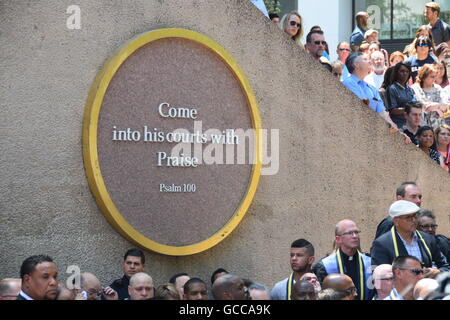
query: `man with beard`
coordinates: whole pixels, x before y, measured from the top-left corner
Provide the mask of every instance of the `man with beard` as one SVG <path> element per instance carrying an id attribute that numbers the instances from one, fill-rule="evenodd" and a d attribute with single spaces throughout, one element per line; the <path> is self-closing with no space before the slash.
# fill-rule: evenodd
<path id="1" fill-rule="evenodd" d="M 317 276 L 322 284 L 327 275 L 332 274 L 344 274 L 350 277 L 356 287 L 357 293 L 356 300 L 367 300 L 372 298 L 373 294 L 373 290 L 369 289 L 367 285 L 368 281 L 372 274 L 371 263 L 371 259 L 367 256 L 359 251 L 360 243 L 360 231 L 355 222 L 346 219 L 341 221 L 336 225 L 335 232 L 336 251 L 321 260 L 313 267 L 313 271 Z"/>
<path id="2" fill-rule="evenodd" d="M 315 259 L 314 254 L 314 248 L 312 244 L 308 241 L 304 239 L 297 239 L 291 244 L 290 253 L 290 260 L 291 268 L 293 272 L 289 277 L 275 284 L 270 294 L 271 300 L 290 300 L 293 287 L 298 280 L 305 274 L 310 272 L 312 264 L 313 264 Z"/>
<path id="3" fill-rule="evenodd" d="M 364 78 L 364 81 L 373 86 L 378 90 L 380 89 L 384 79 L 386 69 L 385 66 L 385 59 L 383 53 L 380 51 L 374 51 L 370 54 L 370 58 L 372 65 L 372 72 Z"/>

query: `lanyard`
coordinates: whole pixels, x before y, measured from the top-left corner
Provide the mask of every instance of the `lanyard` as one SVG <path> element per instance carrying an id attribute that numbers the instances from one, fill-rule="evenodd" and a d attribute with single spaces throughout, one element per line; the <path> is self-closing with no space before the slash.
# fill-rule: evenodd
<path id="1" fill-rule="evenodd" d="M 364 267 L 360 252 L 358 251 L 359 264 L 360 290 L 360 300 L 364 300 L 364 274 L 363 269 Z M 344 274 L 344 270 L 340 254 L 340 249 L 337 249 L 336 253 L 338 262 L 339 273 Z"/>
<path id="2" fill-rule="evenodd" d="M 398 247 L 396 238 L 395 233 L 395 227 L 392 227 L 391 229 L 391 233 L 394 246 L 394 249 L 396 257 L 400 256 L 399 255 Z M 430 258 L 431 264 L 432 262 L 432 257 L 431 252 L 425 241 L 421 235 L 420 232 L 416 231 L 416 233 L 422 242 Z"/>
<path id="3" fill-rule="evenodd" d="M 290 276 L 288 280 L 287 287 L 287 300 L 291 300 L 291 293 L 293 284 L 294 276 L 294 271 Z"/>

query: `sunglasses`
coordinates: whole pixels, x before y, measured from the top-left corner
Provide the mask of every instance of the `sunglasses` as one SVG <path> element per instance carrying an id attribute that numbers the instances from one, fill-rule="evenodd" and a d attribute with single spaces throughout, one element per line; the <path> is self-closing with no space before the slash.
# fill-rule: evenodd
<path id="1" fill-rule="evenodd" d="M 322 44 L 324 47 L 326 45 L 326 41 L 314 41 L 315 46 L 316 45 L 318 45 Z"/>
<path id="2" fill-rule="evenodd" d="M 301 23 L 296 23 L 295 21 L 291 21 L 289 22 L 291 26 L 297 26 L 295 27 L 300 28 L 302 26 Z"/>
<path id="3" fill-rule="evenodd" d="M 417 45 L 419 47 L 430 47 L 430 45 L 426 43 L 422 43 Z"/>
<path id="4" fill-rule="evenodd" d="M 401 270 L 405 270 L 409 271 L 413 274 L 417 276 L 417 275 L 424 274 L 424 270 L 422 269 L 414 269 L 398 268 Z"/>
<path id="5" fill-rule="evenodd" d="M 346 51 L 350 52 L 350 49 L 344 48 L 339 48 L 339 51 Z"/>

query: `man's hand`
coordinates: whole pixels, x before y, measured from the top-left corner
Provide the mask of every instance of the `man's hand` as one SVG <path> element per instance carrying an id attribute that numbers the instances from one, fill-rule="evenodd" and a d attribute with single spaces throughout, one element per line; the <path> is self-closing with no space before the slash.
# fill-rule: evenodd
<path id="1" fill-rule="evenodd" d="M 412 143 L 411 139 L 404 133 L 400 133 L 404 136 L 404 143 L 407 144 L 407 145 Z"/>
<path id="2" fill-rule="evenodd" d="M 426 278 L 430 278 L 434 279 L 440 272 L 440 270 L 434 267 L 432 268 L 425 268 L 424 271 L 424 277 Z"/>
<path id="3" fill-rule="evenodd" d="M 116 291 L 110 287 L 109 286 L 103 289 L 103 294 L 106 300 L 118 300 L 118 295 Z"/>

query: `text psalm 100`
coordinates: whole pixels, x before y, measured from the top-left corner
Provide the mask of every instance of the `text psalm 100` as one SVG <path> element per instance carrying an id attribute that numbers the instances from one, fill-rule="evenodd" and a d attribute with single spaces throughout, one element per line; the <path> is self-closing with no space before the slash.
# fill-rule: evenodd
<path id="1" fill-rule="evenodd" d="M 196 192 L 197 189 L 196 184 L 186 184 L 176 185 L 172 183 L 173 184 L 162 184 L 162 182 L 159 186 L 160 192 L 179 193 L 192 193 Z"/>

